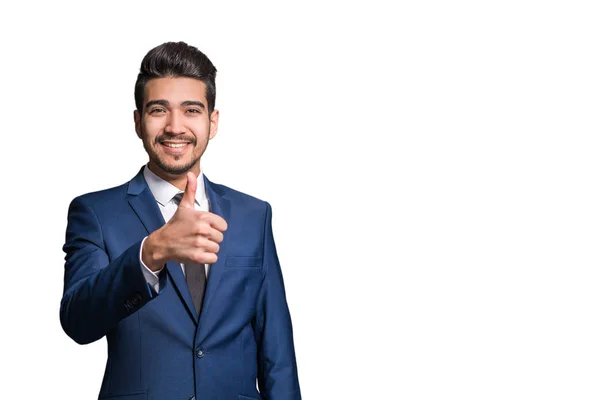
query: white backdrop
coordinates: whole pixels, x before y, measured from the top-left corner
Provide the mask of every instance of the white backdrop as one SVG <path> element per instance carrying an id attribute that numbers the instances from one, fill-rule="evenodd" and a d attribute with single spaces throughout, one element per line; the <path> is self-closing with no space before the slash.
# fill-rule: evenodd
<path id="1" fill-rule="evenodd" d="M 184 40 L 205 52 L 217 67 L 217 107 L 221 113 L 219 135 L 211 141 L 201 163 L 207 177 L 272 203 L 274 231 L 293 320 L 301 388 L 305 399 L 599 399 L 600 391 L 599 254 L 600 233 L 599 146 L 600 72 L 598 8 L 590 1 L 416 1 L 190 2 L 139 2 L 26 2 L 4 4 L 0 13 L 2 137 L 2 238 L 0 398 L 94 399 L 99 391 L 106 355 L 105 340 L 80 347 L 62 332 L 58 314 L 62 291 L 63 245 L 68 203 L 77 195 L 125 183 L 147 160 L 133 127 L 133 89 L 140 61 L 148 50 L 162 42 Z"/>

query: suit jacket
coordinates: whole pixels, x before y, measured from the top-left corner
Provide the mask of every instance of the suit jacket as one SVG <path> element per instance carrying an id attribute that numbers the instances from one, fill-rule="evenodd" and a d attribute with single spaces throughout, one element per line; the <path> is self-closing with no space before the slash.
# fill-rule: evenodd
<path id="1" fill-rule="evenodd" d="M 64 291 L 60 309 L 60 318 L 63 329 L 77 343 L 86 344 L 107 336 L 108 357 L 99 399 L 128 400 L 213 399 L 217 400 L 300 399 L 291 321 L 271 225 L 272 211 L 269 203 L 203 178 L 212 212 L 224 218 L 228 224 L 218 255 L 218 261 L 211 266 L 200 318 L 196 313 L 180 264 L 169 261 L 160 275 L 161 289 L 157 295 L 147 284 L 140 267 L 140 248 L 142 239 L 166 223 L 144 178 L 143 167 L 131 181 L 117 187 L 76 197 L 70 204 L 66 229 Z"/>

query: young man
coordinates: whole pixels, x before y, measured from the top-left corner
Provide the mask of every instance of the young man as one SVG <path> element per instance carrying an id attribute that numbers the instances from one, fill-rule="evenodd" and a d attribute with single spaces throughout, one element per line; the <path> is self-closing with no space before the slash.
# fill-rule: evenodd
<path id="1" fill-rule="evenodd" d="M 132 180 L 120 186 L 76 197 L 70 204 L 66 234 L 64 295 L 61 302 L 60 317 L 63 329 L 77 343 L 86 344 L 107 336 L 108 360 L 99 397 L 122 400 L 216 399 L 221 400 L 300 399 L 291 321 L 271 226 L 272 211 L 269 203 L 208 180 L 202 173 L 200 161 L 208 143 L 217 133 L 219 114 L 215 107 L 215 67 L 201 51 L 182 42 L 169 42 L 152 49 L 143 59 L 135 88 L 135 127 L 150 160 Z"/>

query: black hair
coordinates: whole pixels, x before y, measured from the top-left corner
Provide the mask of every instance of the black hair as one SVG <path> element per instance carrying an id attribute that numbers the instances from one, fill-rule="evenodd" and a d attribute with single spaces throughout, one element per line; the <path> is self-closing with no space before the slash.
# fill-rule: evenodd
<path id="1" fill-rule="evenodd" d="M 188 77 L 197 79 L 201 81 L 205 84 L 206 90 L 207 105 L 209 114 L 214 110 L 215 105 L 216 91 L 215 80 L 217 70 L 207 56 L 195 47 L 181 41 L 179 42 L 166 42 L 152 49 L 146 54 L 141 63 L 140 70 L 136 81 L 134 93 L 136 108 L 141 114 L 143 107 L 144 90 L 147 82 L 153 78 L 170 77 Z"/>

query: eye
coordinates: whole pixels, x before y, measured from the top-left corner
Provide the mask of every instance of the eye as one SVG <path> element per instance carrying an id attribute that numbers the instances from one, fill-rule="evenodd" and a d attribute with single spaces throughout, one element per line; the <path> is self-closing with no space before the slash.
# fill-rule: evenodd
<path id="1" fill-rule="evenodd" d="M 153 114 L 166 112 L 166 110 L 162 108 L 154 108 L 150 110 L 149 109 L 149 114 Z"/>
<path id="2" fill-rule="evenodd" d="M 186 110 L 186 112 L 196 114 L 200 114 L 201 112 L 200 110 L 196 109 L 190 109 Z"/>

